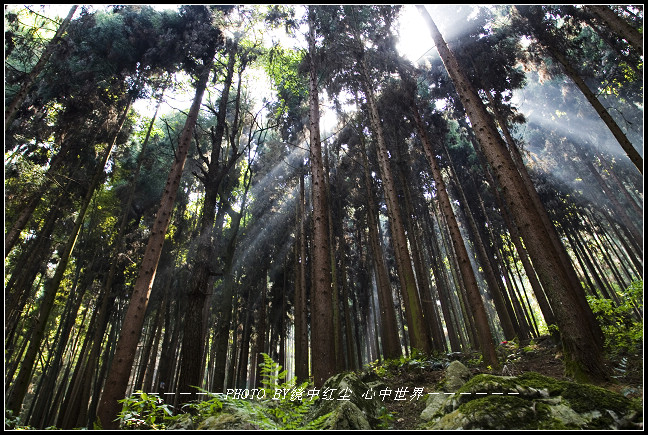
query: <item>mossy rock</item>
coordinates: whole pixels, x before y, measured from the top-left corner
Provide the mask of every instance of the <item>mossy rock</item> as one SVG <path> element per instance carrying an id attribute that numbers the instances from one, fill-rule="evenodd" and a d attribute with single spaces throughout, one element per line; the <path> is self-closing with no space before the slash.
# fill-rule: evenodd
<path id="1" fill-rule="evenodd" d="M 462 405 L 457 410 L 445 415 L 427 428 L 429 429 L 440 430 L 457 429 L 536 429 L 538 420 L 545 419 L 548 414 L 546 409 L 533 409 L 526 400 L 517 397 L 509 396 L 490 395 L 478 398 Z"/>
<path id="2" fill-rule="evenodd" d="M 167 430 L 191 430 L 195 429 L 195 424 L 190 414 L 181 414 L 173 418 L 175 420 L 167 426 Z"/>
<path id="3" fill-rule="evenodd" d="M 437 398 L 434 407 L 425 410 L 421 417 L 431 421 L 422 427 L 428 429 L 616 429 L 634 426 L 641 417 L 641 407 L 631 400 L 611 391 L 592 385 L 561 381 L 531 372 L 518 377 L 497 376 L 484 374 L 475 376 L 463 385 L 454 395 Z"/>
<path id="4" fill-rule="evenodd" d="M 373 390 L 375 394 L 372 399 L 361 396 L 371 390 L 369 386 L 360 380 L 357 374 L 350 372 L 344 372 L 329 378 L 320 389 L 319 398 L 315 403 L 312 410 L 309 414 L 308 421 L 312 421 L 327 414 L 331 414 L 324 424 L 324 429 L 361 429 L 370 429 L 377 426 L 380 422 L 379 417 L 382 404 L 378 398 L 378 391 Z M 341 391 L 350 392 L 347 400 L 341 400 L 339 395 Z M 324 399 L 326 390 L 333 390 L 332 400 Z"/>
<path id="5" fill-rule="evenodd" d="M 216 415 L 212 415 L 197 423 L 196 429 L 201 430 L 251 430 L 260 428 L 256 423 L 259 418 L 259 414 L 254 412 L 250 409 L 237 406 L 227 403 L 225 403 L 222 411 Z"/>
<path id="6" fill-rule="evenodd" d="M 472 375 L 469 369 L 459 361 L 454 361 L 448 365 L 443 383 L 441 386 L 442 390 L 448 392 L 455 392 L 470 379 L 471 375 Z"/>

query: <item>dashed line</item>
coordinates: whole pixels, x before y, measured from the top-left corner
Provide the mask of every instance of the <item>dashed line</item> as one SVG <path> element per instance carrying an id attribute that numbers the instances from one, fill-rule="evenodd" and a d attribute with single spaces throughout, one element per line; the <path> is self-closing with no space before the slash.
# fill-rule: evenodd
<path id="1" fill-rule="evenodd" d="M 469 392 L 431 392 L 427 395 L 456 395 L 454 394 L 467 395 L 473 394 L 480 395 L 486 395 L 490 394 L 497 395 L 519 395 L 519 392 L 510 392 L 506 393 L 502 392 L 494 392 L 490 393 L 486 392 L 477 392 L 473 393 Z M 153 392 L 147 393 L 140 392 L 136 392 L 132 395 L 137 395 L 146 394 L 155 396 L 162 395 L 175 395 L 176 393 L 172 392 L 160 393 Z M 193 393 L 188 392 L 182 392 L 177 394 L 185 395 L 189 395 Z M 196 395 L 207 395 L 211 393 L 197 392 Z M 221 393 L 214 393 L 217 394 L 223 394 Z"/>
<path id="2" fill-rule="evenodd" d="M 486 395 L 490 394 L 497 395 L 518 395 L 521 393 L 517 392 L 507 392 L 509 393 L 502 392 L 494 392 L 490 393 L 486 392 L 474 392 L 476 393 L 468 392 L 431 392 L 426 394 L 431 395 L 441 395 L 439 394 L 448 395 L 453 395 L 457 394 L 464 395 L 469 395 L 473 394 L 480 395 Z"/>

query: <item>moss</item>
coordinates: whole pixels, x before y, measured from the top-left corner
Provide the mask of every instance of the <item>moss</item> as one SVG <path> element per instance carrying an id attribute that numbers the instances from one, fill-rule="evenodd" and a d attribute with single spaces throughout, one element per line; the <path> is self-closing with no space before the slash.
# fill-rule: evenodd
<path id="1" fill-rule="evenodd" d="M 457 392 L 460 393 L 472 393 L 481 392 L 486 393 L 514 391 L 516 383 L 515 380 L 517 378 L 491 375 L 487 374 L 480 374 L 475 376 L 463 385 Z"/>
<path id="2" fill-rule="evenodd" d="M 586 384 L 568 383 L 562 394 L 563 398 L 568 401 L 571 407 L 577 412 L 582 413 L 597 410 L 611 410 L 618 414 L 621 414 L 632 408 L 632 401 L 623 396 L 606 389 Z"/>
<path id="3" fill-rule="evenodd" d="M 550 377 L 544 376 L 535 372 L 527 372 L 516 378 L 516 384 L 520 385 L 524 387 L 529 387 L 540 390 L 541 389 L 546 389 L 549 393 L 552 396 L 560 394 L 565 388 L 565 383 Z"/>
<path id="4" fill-rule="evenodd" d="M 559 419 L 554 417 L 552 411 L 552 407 L 545 403 L 540 402 L 536 402 L 535 405 L 537 411 L 546 417 L 538 421 L 537 429 L 544 430 L 548 429 L 557 430 L 567 430 L 580 429 L 577 425 L 573 424 L 567 424 Z"/>
<path id="5" fill-rule="evenodd" d="M 357 374 L 350 372 L 345 372 L 336 375 L 328 379 L 323 386 L 319 395 L 320 399 L 316 401 L 314 406 L 307 420 L 312 421 L 329 413 L 333 413 L 335 418 L 326 420 L 332 422 L 339 417 L 352 415 L 346 407 L 339 409 L 347 400 L 328 400 L 323 399 L 324 391 L 329 388 L 333 390 L 333 398 L 338 399 L 340 394 L 344 390 L 350 393 L 349 400 L 354 406 L 357 411 L 361 413 L 366 420 L 373 426 L 380 422 L 378 418 L 380 408 L 383 406 L 378 397 L 378 392 L 374 390 L 374 396 L 371 400 L 363 398 L 362 395 L 369 391 L 369 387 L 361 381 Z M 343 425 L 342 423 L 335 423 Z"/>
<path id="6" fill-rule="evenodd" d="M 437 429 L 449 429 L 453 428 L 472 429 L 538 429 L 538 421 L 548 418 L 548 411 L 544 408 L 532 408 L 527 400 L 511 396 L 490 395 L 476 399 L 462 405 L 454 412 L 445 416 L 430 428 Z"/>
<path id="7" fill-rule="evenodd" d="M 439 396 L 440 403 L 434 406 L 429 403 L 426 416 L 432 413 L 430 422 L 424 428 L 433 429 L 550 429 L 558 430 L 575 429 L 603 429 L 618 428 L 629 411 L 642 409 L 641 404 L 602 388 L 587 384 L 580 384 L 558 380 L 532 372 L 528 372 L 518 377 L 505 377 L 485 374 L 477 375 L 463 385 L 456 394 L 445 400 Z"/>

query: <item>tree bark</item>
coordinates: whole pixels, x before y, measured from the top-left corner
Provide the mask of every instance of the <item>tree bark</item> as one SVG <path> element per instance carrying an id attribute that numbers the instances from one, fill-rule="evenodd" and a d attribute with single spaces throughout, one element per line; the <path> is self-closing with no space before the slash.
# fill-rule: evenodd
<path id="1" fill-rule="evenodd" d="M 312 360 L 312 369 L 315 386 L 319 387 L 323 385 L 326 380 L 335 373 L 335 346 L 333 333 L 334 329 L 332 315 L 332 291 L 330 253 L 328 230 L 328 206 L 325 189 L 324 168 L 322 156 L 319 126 L 319 109 L 317 77 L 317 67 L 315 63 L 315 48 L 314 7 L 310 5 L 308 14 L 309 22 L 309 48 L 310 70 L 309 84 L 310 106 L 310 152 L 312 179 L 313 217 L 313 274 L 311 299 L 312 303 L 311 326 L 312 341 L 311 350 L 312 354 L 318 356 Z"/>
<path id="2" fill-rule="evenodd" d="M 580 381 L 593 382 L 604 380 L 609 377 L 603 362 L 601 345 L 589 322 L 588 309 L 580 303 L 578 293 L 583 292 L 582 288 L 573 288 L 568 275 L 560 261 L 560 257 L 553 248 L 553 243 L 543 230 L 544 225 L 538 216 L 534 205 L 494 124 L 473 87 L 463 73 L 454 56 L 449 49 L 424 6 L 418 5 L 431 30 L 434 41 L 456 89 L 487 159 L 495 174 L 516 223 L 523 237 L 530 256 L 537 270 L 542 284 L 552 305 L 561 334 L 565 359 L 566 373 Z"/>
<path id="3" fill-rule="evenodd" d="M 145 252 L 126 316 L 123 323 L 113 362 L 108 375 L 97 414 L 103 429 L 117 429 L 120 424 L 115 420 L 122 406 L 117 401 L 124 398 L 129 376 L 140 335 L 145 313 L 167 230 L 170 221 L 177 192 L 192 137 L 192 133 L 196 123 L 201 103 L 213 61 L 209 60 L 204 66 L 197 83 L 195 96 L 181 135 L 174 163 L 168 177 L 162 198 Z"/>
<path id="4" fill-rule="evenodd" d="M 489 326 L 486 312 L 473 269 L 452 208 L 440 169 L 428 138 L 427 132 L 420 117 L 416 103 L 412 100 L 412 117 L 423 145 L 424 151 L 433 176 L 441 208 L 446 220 L 462 277 L 464 282 L 470 308 L 478 335 L 479 344 L 485 362 L 495 368 L 500 367 L 495 350 L 494 343 Z"/>
<path id="5" fill-rule="evenodd" d="M 306 252 L 307 248 L 306 243 L 305 220 L 306 220 L 305 201 L 304 173 L 300 173 L 300 192 L 297 216 L 299 229 L 298 242 L 298 246 L 295 254 L 297 259 L 296 270 L 295 297 L 295 374 L 298 383 L 308 380 L 309 374 L 308 331 L 307 317 L 308 317 L 306 287 Z"/>
<path id="6" fill-rule="evenodd" d="M 91 180 L 75 221 L 74 227 L 62 252 L 53 277 L 46 284 L 38 315 L 34 320 L 30 342 L 12 391 L 7 402 L 7 408 L 13 411 L 14 415 L 18 415 L 31 378 L 33 367 L 44 336 L 50 313 L 53 307 L 55 298 L 64 276 L 65 271 L 79 236 L 89 205 L 105 171 L 105 166 L 116 143 L 118 135 L 125 121 L 133 98 L 132 94 L 114 130 L 110 143 L 104 150 L 98 163 L 97 168 Z"/>
<path id="7" fill-rule="evenodd" d="M 607 26 L 611 30 L 616 34 L 627 41 L 643 56 L 643 35 L 615 13 L 608 5 L 588 5 L 584 8 L 600 18 Z"/>
<path id="8" fill-rule="evenodd" d="M 412 265 L 403 222 L 400 212 L 394 177 L 390 165 L 389 154 L 382 130 L 381 121 L 376 105 L 372 89 L 370 89 L 368 71 L 362 58 L 357 60 L 361 78 L 361 82 L 369 110 L 370 125 L 376 140 L 379 165 L 384 187 L 385 195 L 397 266 L 401 283 L 401 293 L 404 301 L 406 318 L 411 347 L 428 354 L 431 348 L 429 336 L 423 324 L 424 320 L 421 303 Z"/>
<path id="9" fill-rule="evenodd" d="M 364 138 L 360 135 L 361 152 L 364 171 L 364 180 L 367 202 L 367 222 L 369 234 L 369 243 L 371 251 L 378 290 L 378 298 L 380 314 L 381 330 L 381 334 L 384 357 L 388 359 L 398 358 L 402 355 L 402 351 L 398 334 L 398 327 L 394 310 L 391 286 L 381 247 L 377 228 L 378 222 L 375 211 L 376 209 L 373 192 L 371 185 L 371 178 L 369 170 L 369 162 L 365 145 Z"/>

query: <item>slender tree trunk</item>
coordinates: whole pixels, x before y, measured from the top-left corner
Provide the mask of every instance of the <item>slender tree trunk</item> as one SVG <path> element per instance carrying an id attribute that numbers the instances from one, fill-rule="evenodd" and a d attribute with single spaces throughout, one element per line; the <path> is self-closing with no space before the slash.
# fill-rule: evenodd
<path id="1" fill-rule="evenodd" d="M 411 346 L 425 353 L 430 351 L 430 339 L 424 324 L 425 320 L 423 315 L 420 298 L 412 266 L 404 225 L 402 220 L 394 178 L 390 164 L 389 154 L 382 130 L 381 121 L 376 105 L 372 89 L 370 88 L 368 71 L 363 59 L 358 59 L 358 65 L 363 89 L 367 102 L 371 127 L 376 140 L 378 157 L 381 175 L 384 185 L 384 189 L 397 266 L 401 287 L 401 293 L 404 301 L 408 332 Z"/>
<path id="2" fill-rule="evenodd" d="M 443 316 L 445 321 L 450 348 L 452 352 L 459 352 L 461 349 L 460 336 L 457 323 L 452 308 L 452 302 L 449 295 L 450 284 L 445 265 L 440 261 L 435 261 L 431 263 L 437 283 L 437 290 L 439 293 L 439 299 Z M 433 258 L 442 259 L 442 254 L 435 229 L 434 228 L 433 217 L 437 215 L 437 211 L 433 199 L 431 203 L 433 216 L 427 215 L 425 220 L 429 220 L 429 239 Z"/>
<path id="3" fill-rule="evenodd" d="M 552 306 L 561 334 L 565 359 L 566 373 L 581 381 L 595 382 L 607 379 L 609 375 L 603 362 L 601 345 L 590 321 L 591 310 L 581 304 L 579 292 L 583 293 L 582 288 L 573 288 L 568 273 L 564 268 L 571 266 L 561 264 L 560 257 L 555 251 L 552 240 L 546 235 L 542 221 L 539 217 L 507 150 L 492 120 L 489 116 L 476 92 L 463 73 L 424 6 L 418 5 L 430 28 L 438 50 L 458 93 L 482 148 L 497 178 L 515 221 L 525 240 L 527 248 Z"/>
<path id="4" fill-rule="evenodd" d="M 51 246 L 54 240 L 53 235 L 56 225 L 63 211 L 62 206 L 67 199 L 60 195 L 52 205 L 44 220 L 44 223 L 39 231 L 39 235 L 26 246 L 24 251 L 19 258 L 16 264 L 21 266 L 12 270 L 11 275 L 5 287 L 5 329 L 6 333 L 5 340 L 6 346 L 5 351 L 7 355 L 12 355 L 12 351 L 15 332 L 26 304 L 32 292 L 32 288 L 35 280 L 51 253 Z M 41 279 L 46 275 L 42 272 Z"/>
<path id="5" fill-rule="evenodd" d="M 254 358 L 255 364 L 253 369 L 255 373 L 254 380 L 254 387 L 259 389 L 262 385 L 261 383 L 262 377 L 261 372 L 264 361 L 263 357 L 261 354 L 265 352 L 266 344 L 266 320 L 267 316 L 266 311 L 267 287 L 267 271 L 265 272 L 263 281 L 261 284 L 261 294 L 258 311 L 258 316 L 256 324 L 256 340 L 254 345 L 255 351 Z"/>
<path id="6" fill-rule="evenodd" d="M 298 244 L 295 255 L 297 259 L 296 270 L 295 297 L 295 373 L 298 383 L 308 380 L 309 368 L 307 309 L 306 282 L 306 261 L 305 202 L 304 174 L 300 173 L 300 194 L 297 215 L 299 229 Z"/>
<path id="7" fill-rule="evenodd" d="M 204 67 L 196 87 L 196 94 L 182 132 L 174 164 L 170 172 L 146 249 L 138 277 L 136 282 L 117 346 L 114 359 L 107 378 L 98 411 L 98 415 L 103 429 L 116 429 L 120 426 L 116 419 L 121 407 L 118 401 L 124 398 L 130 372 L 141 332 L 141 328 L 162 249 L 163 243 L 170 220 L 180 180 L 191 141 L 193 132 L 197 119 L 203 94 L 205 90 L 212 63 L 211 59 Z"/>
<path id="8" fill-rule="evenodd" d="M 459 192 L 460 196 L 471 231 L 473 235 L 475 247 L 484 272 L 487 284 L 490 291 L 503 332 L 506 339 L 510 340 L 516 335 L 514 326 L 506 306 L 503 296 L 504 292 L 501 285 L 501 280 L 496 276 L 491 259 L 490 259 L 486 250 L 485 245 L 466 196 L 459 180 L 456 176 L 457 173 L 447 149 L 445 149 L 448 160 L 452 166 L 451 177 L 457 181 L 455 190 Z"/>
<path id="9" fill-rule="evenodd" d="M 435 186 L 443 213 L 447 223 L 454 248 L 467 295 L 470 308 L 477 332 L 480 349 L 486 363 L 494 367 L 499 366 L 484 304 L 480 294 L 476 278 L 463 240 L 457 222 L 434 152 L 428 138 L 427 132 L 414 101 L 412 101 L 412 116 L 420 138 L 435 182 Z"/>
<path id="10" fill-rule="evenodd" d="M 313 275 L 311 299 L 312 303 L 311 324 L 312 343 L 311 350 L 313 355 L 317 355 L 312 362 L 313 378 L 316 386 L 322 386 L 327 379 L 335 373 L 335 342 L 332 314 L 332 292 L 330 250 L 328 231 L 328 205 L 326 195 L 319 126 L 319 109 L 317 75 L 315 60 L 314 6 L 309 6 L 309 47 L 310 69 L 309 87 L 310 101 L 310 152 L 312 179 L 313 217 L 314 230 L 313 241 Z"/>
<path id="11" fill-rule="evenodd" d="M 78 6 L 73 4 L 68 14 L 59 27 L 53 39 L 48 44 L 45 50 L 32 70 L 24 81 L 19 90 L 5 111 L 5 129 L 9 126 L 15 117 L 16 113 L 27 96 L 29 90 L 53 53 L 60 40 L 68 26 Z"/>
<path id="12" fill-rule="evenodd" d="M 380 314 L 381 328 L 384 357 L 388 359 L 398 358 L 402 355 L 402 351 L 398 334 L 398 327 L 393 306 L 393 300 L 391 286 L 380 243 L 378 231 L 378 220 L 375 212 L 376 208 L 374 198 L 373 191 L 371 187 L 371 178 L 369 168 L 369 162 L 363 137 L 360 136 L 361 151 L 364 171 L 364 180 L 367 202 L 367 222 L 369 233 L 369 244 L 371 251 L 378 290 L 378 298 Z"/>
<path id="13" fill-rule="evenodd" d="M 600 18 L 607 26 L 611 30 L 616 34 L 627 41 L 643 56 L 643 35 L 637 30 L 627 23 L 624 19 L 620 17 L 607 5 L 588 5 L 584 8 Z"/>
<path id="14" fill-rule="evenodd" d="M 14 415 L 18 415 L 31 378 L 34 363 L 44 336 L 50 313 L 57 293 L 64 276 L 65 271 L 79 236 L 85 216 L 94 194 L 104 174 L 104 168 L 116 143 L 118 135 L 127 116 L 133 98 L 131 95 L 115 129 L 109 144 L 104 150 L 91 181 L 76 218 L 74 227 L 62 252 L 53 278 L 45 284 L 45 291 L 38 314 L 32 326 L 32 334 L 30 340 L 30 345 L 27 351 L 19 373 L 7 402 L 7 408 L 13 411 Z"/>
<path id="15" fill-rule="evenodd" d="M 643 234 L 641 234 L 641 230 L 632 222 L 625 209 L 619 202 L 617 198 L 617 193 L 612 191 L 605 180 L 594 166 L 591 159 L 585 154 L 581 147 L 574 145 L 576 152 L 580 159 L 592 175 L 603 192 L 605 197 L 610 202 L 613 213 L 619 220 L 636 241 L 643 240 Z"/>

